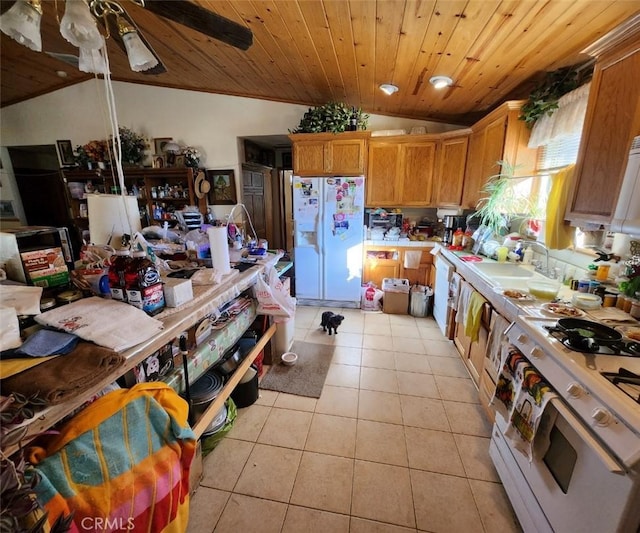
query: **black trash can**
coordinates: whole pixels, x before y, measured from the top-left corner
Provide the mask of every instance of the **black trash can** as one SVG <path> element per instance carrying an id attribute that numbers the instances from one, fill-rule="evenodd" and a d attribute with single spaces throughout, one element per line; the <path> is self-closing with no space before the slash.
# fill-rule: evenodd
<path id="1" fill-rule="evenodd" d="M 243 408 L 252 405 L 259 398 L 258 370 L 255 365 L 251 365 L 241 380 L 230 395 L 238 408 Z"/>

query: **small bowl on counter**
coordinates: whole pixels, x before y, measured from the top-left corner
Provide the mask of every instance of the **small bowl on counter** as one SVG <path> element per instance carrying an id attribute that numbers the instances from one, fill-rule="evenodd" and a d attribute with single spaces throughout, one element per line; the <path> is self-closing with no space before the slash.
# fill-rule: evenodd
<path id="1" fill-rule="evenodd" d="M 535 279 L 527 281 L 528 292 L 539 300 L 550 301 L 555 299 L 561 287 L 561 283 L 557 280 L 550 279 L 546 280 Z"/>
<path id="2" fill-rule="evenodd" d="M 602 299 L 598 296 L 594 294 L 586 293 L 576 293 L 572 298 L 572 304 L 576 307 L 580 309 L 587 310 L 598 309 L 601 307 Z"/>

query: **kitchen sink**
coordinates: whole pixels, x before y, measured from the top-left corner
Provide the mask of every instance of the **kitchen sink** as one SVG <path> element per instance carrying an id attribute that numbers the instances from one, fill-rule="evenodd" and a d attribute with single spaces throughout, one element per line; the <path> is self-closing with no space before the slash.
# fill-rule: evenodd
<path id="1" fill-rule="evenodd" d="M 501 278 L 505 277 L 512 278 L 530 278 L 534 276 L 535 272 L 533 271 L 518 265 L 507 263 L 483 263 L 485 262 L 472 265 L 487 277 L 492 278 L 500 277 Z"/>

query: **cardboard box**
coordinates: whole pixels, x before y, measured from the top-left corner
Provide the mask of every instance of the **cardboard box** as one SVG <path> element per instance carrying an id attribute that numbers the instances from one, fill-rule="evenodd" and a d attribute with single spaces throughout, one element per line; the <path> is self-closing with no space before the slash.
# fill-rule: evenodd
<path id="1" fill-rule="evenodd" d="M 162 281 L 164 285 L 164 295 L 166 306 L 173 308 L 178 307 L 193 300 L 193 292 L 192 283 L 190 279 L 163 277 Z"/>
<path id="2" fill-rule="evenodd" d="M 62 285 L 69 283 L 70 279 L 69 271 L 63 253 L 62 248 L 57 247 L 50 248 L 21 253 L 21 258 L 28 277 L 34 285 L 46 288 Z"/>
<path id="3" fill-rule="evenodd" d="M 384 293 L 383 300 L 383 312 L 389 314 L 408 314 L 409 304 L 409 293 L 410 287 L 408 279 L 383 278 L 382 288 Z"/>

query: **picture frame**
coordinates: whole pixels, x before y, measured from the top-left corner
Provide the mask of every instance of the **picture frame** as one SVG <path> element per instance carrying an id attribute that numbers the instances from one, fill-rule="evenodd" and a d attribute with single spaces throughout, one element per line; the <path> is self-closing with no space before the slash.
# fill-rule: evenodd
<path id="1" fill-rule="evenodd" d="M 17 219 L 14 209 L 13 202 L 10 200 L 0 200 L 0 219 L 7 220 L 13 220 Z"/>
<path id="2" fill-rule="evenodd" d="M 59 163 L 61 167 L 75 166 L 75 159 L 72 144 L 70 140 L 57 140 L 56 145 Z"/>
<path id="3" fill-rule="evenodd" d="M 155 138 L 153 139 L 154 143 L 154 153 L 157 154 L 163 155 L 164 153 L 164 145 L 170 142 L 173 142 L 173 138 Z"/>
<path id="4" fill-rule="evenodd" d="M 233 169 L 218 170 L 210 169 L 206 169 L 205 174 L 212 187 L 208 194 L 208 203 L 212 205 L 234 205 L 237 203 L 235 177 Z"/>
<path id="5" fill-rule="evenodd" d="M 167 167 L 166 156 L 163 154 L 157 153 L 152 156 L 152 168 L 165 168 Z"/>
<path id="6" fill-rule="evenodd" d="M 185 156 L 180 154 L 179 155 L 175 155 L 174 161 L 174 165 L 172 165 L 176 168 L 185 168 Z"/>

